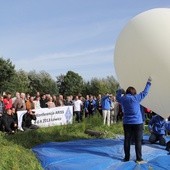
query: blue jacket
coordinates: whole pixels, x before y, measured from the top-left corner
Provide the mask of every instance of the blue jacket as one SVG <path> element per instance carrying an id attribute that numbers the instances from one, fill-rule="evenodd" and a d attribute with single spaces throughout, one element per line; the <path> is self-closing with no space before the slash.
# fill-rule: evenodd
<path id="1" fill-rule="evenodd" d="M 102 110 L 110 110 L 111 108 L 111 98 L 110 100 L 109 96 L 105 95 L 107 96 L 102 97 L 101 103 L 102 105 Z"/>
<path id="2" fill-rule="evenodd" d="M 166 122 L 165 123 L 165 129 L 168 131 L 170 131 L 170 121 Z"/>
<path id="3" fill-rule="evenodd" d="M 84 108 L 86 112 L 88 110 L 89 100 L 85 100 L 84 104 Z"/>
<path id="4" fill-rule="evenodd" d="M 152 117 L 148 124 L 149 131 L 150 130 L 154 131 L 152 132 L 159 135 L 165 135 L 165 122 L 164 118 L 160 117 L 162 116 L 156 115 Z"/>
<path id="5" fill-rule="evenodd" d="M 140 92 L 140 93 L 135 95 L 127 94 L 123 96 L 120 95 L 122 95 L 122 91 L 121 89 L 117 91 L 116 97 L 117 101 L 121 104 L 124 115 L 123 116 L 123 124 L 142 124 L 143 122 L 142 115 L 140 107 L 140 102 L 145 98 L 149 91 L 151 84 L 152 83 L 148 82 L 147 83 L 145 87 L 144 91 Z"/>

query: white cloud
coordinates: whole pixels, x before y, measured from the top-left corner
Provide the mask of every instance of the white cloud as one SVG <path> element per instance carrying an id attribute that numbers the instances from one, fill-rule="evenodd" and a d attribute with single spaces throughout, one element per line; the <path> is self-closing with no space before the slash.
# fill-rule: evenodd
<path id="1" fill-rule="evenodd" d="M 36 57 L 30 59 L 25 58 L 23 59 L 19 59 L 15 61 L 13 61 L 17 64 L 15 65 L 24 66 L 25 68 L 29 67 L 30 69 L 30 67 L 35 65 L 37 67 L 41 67 L 40 64 L 51 65 L 56 64 L 57 66 L 57 62 L 59 62 L 63 64 L 69 64 L 68 62 L 75 64 L 77 64 L 74 62 L 78 61 L 81 66 L 81 61 L 86 61 L 87 63 L 91 63 L 96 62 L 94 59 L 105 60 L 102 56 L 108 53 L 113 53 L 114 47 L 108 46 L 109 47 L 95 49 L 91 49 L 86 51 L 80 52 L 71 53 L 67 53 L 61 52 L 52 54 L 48 54 Z M 83 62 L 82 64 L 84 64 Z"/>
<path id="2" fill-rule="evenodd" d="M 108 69 L 108 65 L 113 67 L 113 53 L 114 47 L 112 46 L 106 46 L 108 47 L 104 47 L 95 49 L 91 49 L 86 51 L 73 53 L 60 53 L 48 54 L 28 59 L 26 59 L 28 58 L 15 60 L 13 61 L 16 66 L 17 69 L 22 69 L 27 71 L 34 70 L 41 71 L 39 70 L 44 70 L 51 74 L 54 74 L 51 76 L 55 76 L 57 74 L 63 74 L 67 72 L 69 70 L 76 70 L 81 73 L 85 75 L 87 77 L 93 77 L 102 75 L 103 74 L 98 75 L 97 73 Z M 90 70 L 93 71 L 92 75 L 85 74 Z"/>

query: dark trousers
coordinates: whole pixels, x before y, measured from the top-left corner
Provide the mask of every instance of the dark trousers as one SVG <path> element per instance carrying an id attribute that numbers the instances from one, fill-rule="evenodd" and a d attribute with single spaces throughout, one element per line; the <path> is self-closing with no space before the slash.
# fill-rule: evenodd
<path id="1" fill-rule="evenodd" d="M 125 124 L 123 125 L 124 131 L 124 137 L 125 135 L 124 144 L 125 160 L 128 161 L 129 161 L 130 157 L 130 147 L 132 136 L 134 136 L 135 148 L 136 155 L 136 159 L 137 161 L 141 161 L 142 159 L 142 145 L 141 141 L 143 136 L 143 124 Z"/>
<path id="2" fill-rule="evenodd" d="M 0 131 L 3 131 L 3 127 L 2 120 L 2 116 L 0 116 Z"/>
<path id="3" fill-rule="evenodd" d="M 99 114 L 100 112 L 101 117 L 103 117 L 102 109 L 100 107 L 98 110 Z"/>
<path id="4" fill-rule="evenodd" d="M 164 136 L 165 135 L 161 135 L 153 133 L 152 133 L 149 138 L 149 142 L 153 144 L 153 143 L 157 143 L 155 142 L 159 141 L 159 144 L 163 146 L 167 145 L 166 144 L 166 140 Z"/>
<path id="5" fill-rule="evenodd" d="M 89 112 L 85 111 L 85 118 L 89 117 Z"/>
<path id="6" fill-rule="evenodd" d="M 76 119 L 75 120 L 79 122 L 81 121 L 81 112 L 79 111 L 75 111 Z"/>
<path id="7" fill-rule="evenodd" d="M 35 130 L 39 128 L 37 125 L 32 124 L 30 127 L 23 127 L 23 130 L 26 131 Z"/>

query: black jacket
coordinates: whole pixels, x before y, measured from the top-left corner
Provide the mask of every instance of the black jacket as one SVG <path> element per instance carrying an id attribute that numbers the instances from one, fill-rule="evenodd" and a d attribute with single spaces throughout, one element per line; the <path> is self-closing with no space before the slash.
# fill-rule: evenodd
<path id="1" fill-rule="evenodd" d="M 47 100 L 45 99 L 40 99 L 40 107 L 43 108 L 47 108 L 48 107 L 46 103 L 47 103 Z"/>
<path id="2" fill-rule="evenodd" d="M 32 120 L 36 120 L 36 116 L 35 115 L 31 115 L 31 114 L 27 112 L 27 114 L 26 112 L 23 116 L 22 123 L 22 127 L 24 127 L 29 128 L 32 124 Z"/>
<path id="3" fill-rule="evenodd" d="M 14 126 L 15 122 L 12 115 L 4 114 L 2 117 L 2 125 L 4 126 L 4 130 L 7 132 L 12 132 L 14 130 Z"/>

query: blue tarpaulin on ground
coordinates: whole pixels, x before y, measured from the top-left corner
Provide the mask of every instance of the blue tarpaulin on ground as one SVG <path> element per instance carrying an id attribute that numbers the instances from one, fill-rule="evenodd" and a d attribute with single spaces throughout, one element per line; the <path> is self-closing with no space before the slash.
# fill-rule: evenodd
<path id="1" fill-rule="evenodd" d="M 143 159 L 148 162 L 144 164 L 139 164 L 135 163 L 136 156 L 135 153 L 135 146 L 131 144 L 131 158 L 129 162 L 121 162 L 124 156 L 123 143 L 123 138 L 124 137 L 120 136 L 116 139 L 100 139 L 82 140 L 78 140 L 66 142 L 53 142 L 42 144 L 37 146 L 32 149 L 38 159 L 41 163 L 42 167 L 46 170 L 105 170 L 170 170 L 170 157 L 169 152 L 165 150 L 165 146 L 161 146 L 157 144 L 151 144 L 148 142 L 148 136 L 145 136 L 145 143 L 142 147 Z"/>

